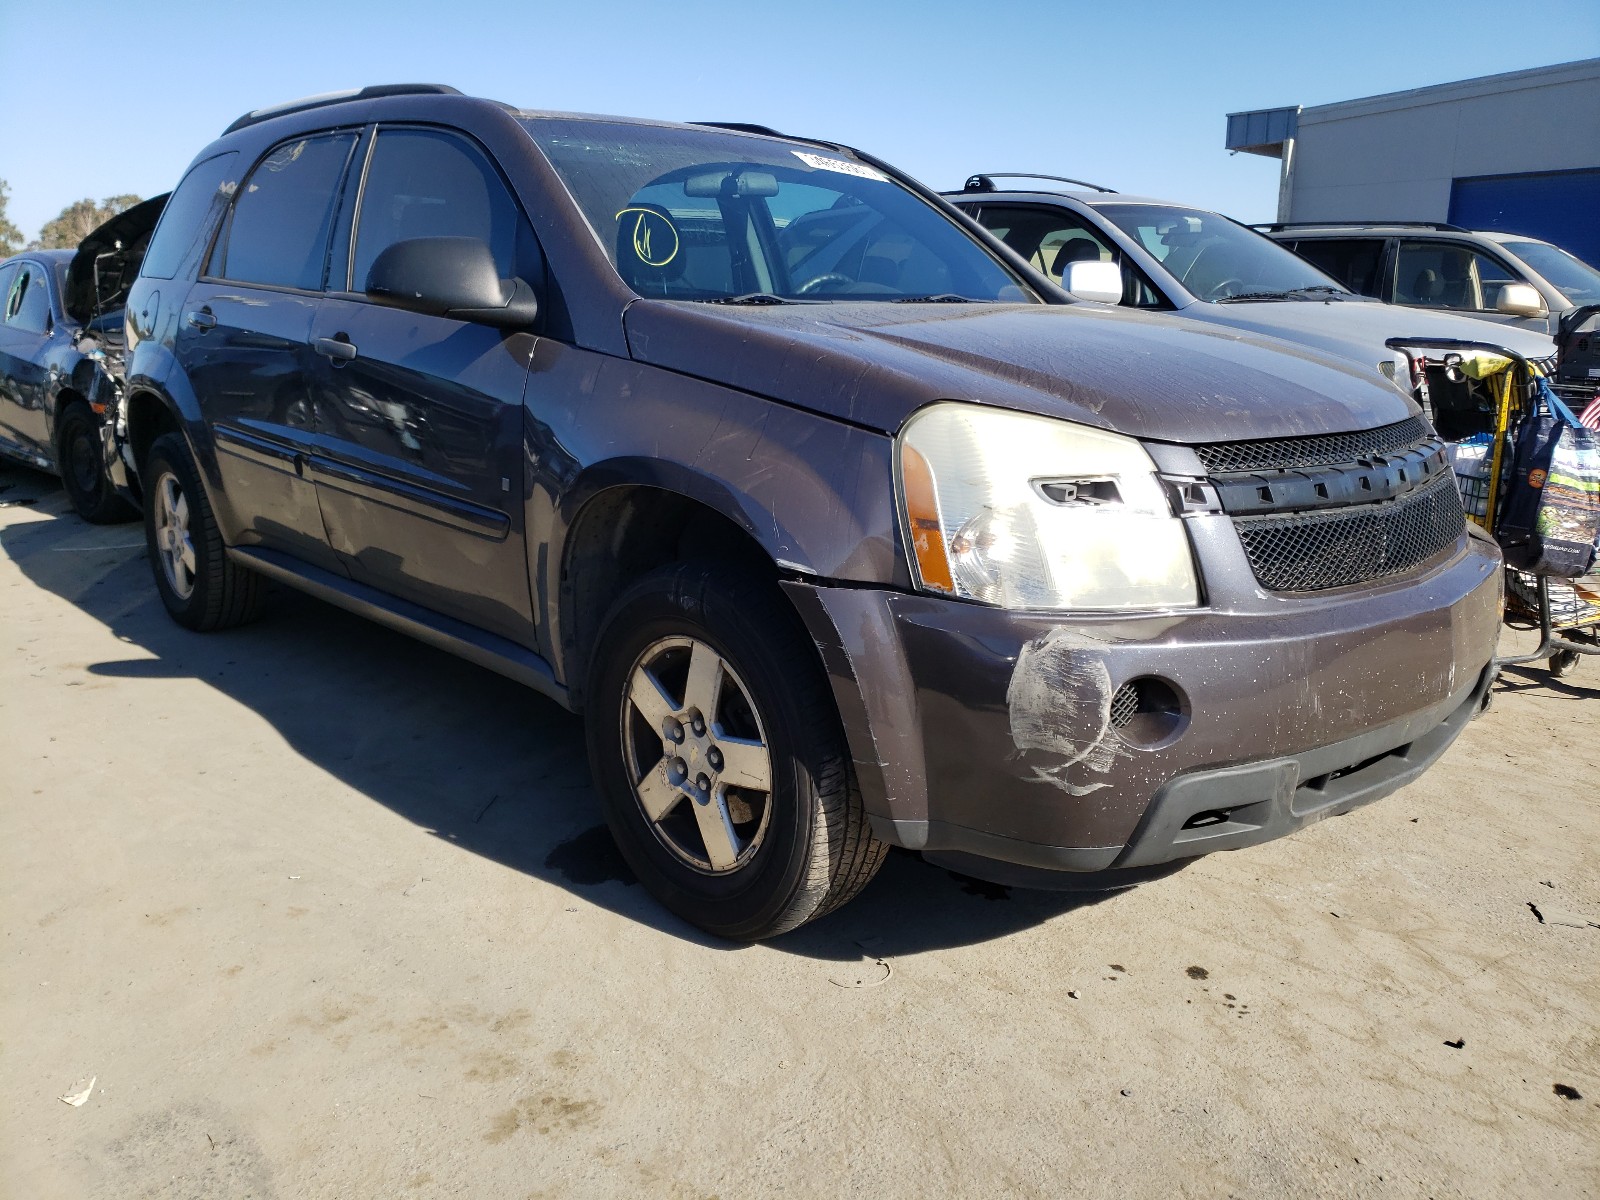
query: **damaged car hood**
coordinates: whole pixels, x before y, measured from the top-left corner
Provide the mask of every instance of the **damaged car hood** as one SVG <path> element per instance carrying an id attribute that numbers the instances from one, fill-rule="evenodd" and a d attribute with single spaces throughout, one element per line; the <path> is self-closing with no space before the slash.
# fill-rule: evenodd
<path id="1" fill-rule="evenodd" d="M 62 304 L 68 316 L 82 325 L 103 312 L 122 307 L 142 261 L 148 242 L 170 193 L 146 200 L 109 219 L 94 230 L 81 242 L 68 268 Z"/>
<path id="2" fill-rule="evenodd" d="M 1349 432 L 1401 421 L 1420 409 L 1373 370 L 1316 351 L 1179 317 L 1123 312 L 1084 305 L 908 304 L 857 302 L 737 307 L 676 301 L 638 300 L 627 308 L 623 322 L 634 359 L 891 433 L 917 408 L 936 400 L 967 400 L 1034 412 L 1152 440 L 1191 443 Z"/>

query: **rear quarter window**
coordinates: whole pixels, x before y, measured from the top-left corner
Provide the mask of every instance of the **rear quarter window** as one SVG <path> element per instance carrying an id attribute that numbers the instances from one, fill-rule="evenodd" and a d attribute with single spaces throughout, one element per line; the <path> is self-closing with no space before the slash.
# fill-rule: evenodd
<path id="1" fill-rule="evenodd" d="M 238 153 L 229 152 L 202 161 L 191 169 L 169 199 L 143 261 L 141 275 L 170 280 L 183 267 L 196 265 L 217 221 L 236 189 Z"/>

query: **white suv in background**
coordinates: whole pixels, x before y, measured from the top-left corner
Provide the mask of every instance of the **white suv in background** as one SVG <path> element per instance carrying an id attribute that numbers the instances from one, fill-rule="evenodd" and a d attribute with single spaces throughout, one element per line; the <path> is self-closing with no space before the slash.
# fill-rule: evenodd
<path id="1" fill-rule="evenodd" d="M 1391 222 L 1387 223 L 1280 223 L 1255 226 L 1358 293 L 1397 305 L 1446 311 L 1554 334 L 1562 314 L 1577 307 L 1600 303 L 1600 271 L 1557 245 L 1520 234 L 1468 230 L 1448 224 Z"/>

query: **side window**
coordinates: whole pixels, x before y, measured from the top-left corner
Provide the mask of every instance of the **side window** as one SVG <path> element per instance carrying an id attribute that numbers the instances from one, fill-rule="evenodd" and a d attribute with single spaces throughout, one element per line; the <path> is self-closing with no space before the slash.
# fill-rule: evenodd
<path id="1" fill-rule="evenodd" d="M 1132 264 L 1122 262 L 1122 256 L 1106 238 L 1087 223 L 1060 209 L 991 206 L 985 205 L 981 211 L 981 222 L 1010 247 L 1057 283 L 1061 282 L 1067 266 L 1074 261 L 1100 261 L 1118 263 L 1122 266 L 1124 281 L 1123 305 L 1133 307 L 1161 307 L 1163 302 L 1149 282 Z"/>
<path id="2" fill-rule="evenodd" d="M 23 264 L 9 295 L 6 307 L 6 324 L 29 332 L 44 333 L 49 329 L 51 317 L 47 277 L 43 268 L 32 264 Z"/>
<path id="3" fill-rule="evenodd" d="M 141 266 L 142 276 L 166 279 L 174 278 L 180 268 L 197 261 L 219 215 L 233 195 L 237 185 L 237 152 L 229 152 L 204 161 L 193 167 L 168 199 Z"/>
<path id="4" fill-rule="evenodd" d="M 1380 295 L 1380 277 L 1385 241 L 1381 238 L 1364 239 L 1304 239 L 1288 245 L 1300 256 L 1357 293 L 1375 297 Z"/>
<path id="5" fill-rule="evenodd" d="M 1494 311 L 1501 290 L 1505 284 L 1516 281 L 1512 274 L 1496 261 L 1467 247 L 1446 242 L 1420 240 L 1401 242 L 1397 253 L 1394 283 L 1396 303 L 1476 311 Z"/>
<path id="6" fill-rule="evenodd" d="M 4 322 L 9 316 L 11 308 L 12 290 L 17 278 L 20 264 L 11 263 L 0 265 L 0 322 Z"/>
<path id="7" fill-rule="evenodd" d="M 314 290 L 321 290 L 330 231 L 340 183 L 357 136 L 353 132 L 301 138 L 276 147 L 258 164 L 239 191 L 227 227 L 212 260 L 211 273 L 231 281 Z"/>
<path id="8" fill-rule="evenodd" d="M 542 274 L 538 249 L 530 226 L 501 178 L 484 153 L 461 137 L 437 130 L 379 129 L 361 192 L 349 289 L 362 292 L 374 259 L 395 242 L 424 237 L 461 236 L 478 238 L 488 244 L 503 278 L 519 277 L 537 284 Z M 329 288 L 342 291 L 342 264 L 334 264 Z"/>

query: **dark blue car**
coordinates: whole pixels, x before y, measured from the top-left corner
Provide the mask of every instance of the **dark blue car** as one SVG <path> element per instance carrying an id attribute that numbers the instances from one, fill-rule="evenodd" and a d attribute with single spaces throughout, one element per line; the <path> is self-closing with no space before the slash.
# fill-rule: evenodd
<path id="1" fill-rule="evenodd" d="M 76 250 L 28 250 L 0 264 L 0 456 L 60 475 L 74 510 L 93 523 L 132 520 L 137 512 L 114 490 L 105 466 L 112 443 L 103 418 L 115 412 L 121 371 L 123 303 L 165 196 L 124 211 L 92 233 Z"/>

